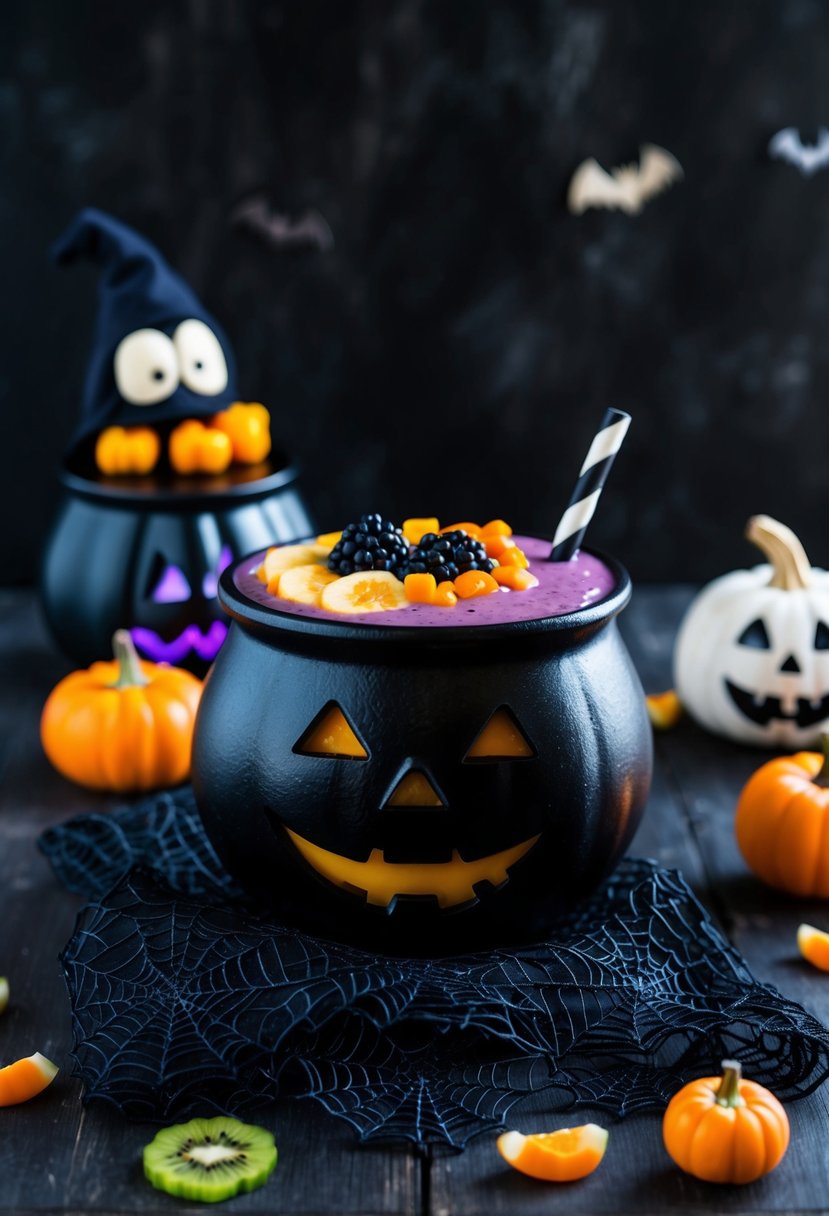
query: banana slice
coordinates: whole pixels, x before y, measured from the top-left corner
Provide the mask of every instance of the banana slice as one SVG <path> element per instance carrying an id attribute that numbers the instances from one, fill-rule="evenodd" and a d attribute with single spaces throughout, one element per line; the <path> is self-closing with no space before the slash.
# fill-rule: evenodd
<path id="1" fill-rule="evenodd" d="M 322 592 L 327 585 L 338 580 L 338 575 L 319 563 L 288 568 L 279 576 L 277 593 L 279 598 L 299 603 L 319 606 Z"/>
<path id="2" fill-rule="evenodd" d="M 321 594 L 320 605 L 323 609 L 336 613 L 355 614 L 378 612 L 406 607 L 408 603 L 403 583 L 388 571 L 367 571 L 356 573 L 339 578 L 325 586 Z"/>
<path id="3" fill-rule="evenodd" d="M 302 543 L 279 546 L 269 549 L 261 566 L 259 576 L 261 581 L 267 584 L 277 575 L 290 568 L 324 562 L 330 550 L 326 547 L 316 543 Z"/>

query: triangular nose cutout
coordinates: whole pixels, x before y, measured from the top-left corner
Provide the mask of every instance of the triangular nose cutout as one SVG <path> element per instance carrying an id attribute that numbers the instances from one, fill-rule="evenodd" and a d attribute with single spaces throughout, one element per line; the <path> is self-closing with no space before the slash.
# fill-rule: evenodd
<path id="1" fill-rule="evenodd" d="M 436 807 L 445 806 L 444 802 L 433 785 L 422 771 L 413 769 L 408 771 L 397 784 L 385 805 L 387 807 Z"/>
<path id="2" fill-rule="evenodd" d="M 512 712 L 502 705 L 490 717 L 478 735 L 464 758 L 464 762 L 487 759 L 491 760 L 504 759 L 528 759 L 535 756 L 535 750 L 527 738 Z"/>
<path id="3" fill-rule="evenodd" d="M 335 702 L 331 702 L 319 713 L 293 749 L 295 753 L 302 755 L 331 757 L 364 760 L 368 758 L 368 754 L 342 710 Z"/>
<path id="4" fill-rule="evenodd" d="M 779 670 L 785 672 L 800 673 L 801 670 L 794 655 L 791 653 L 782 665 Z"/>

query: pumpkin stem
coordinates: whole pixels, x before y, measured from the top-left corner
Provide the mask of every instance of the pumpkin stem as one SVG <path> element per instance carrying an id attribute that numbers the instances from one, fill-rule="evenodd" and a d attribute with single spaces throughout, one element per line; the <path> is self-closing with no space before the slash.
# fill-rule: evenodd
<path id="1" fill-rule="evenodd" d="M 719 1106 L 734 1107 L 744 1105 L 744 1100 L 741 1096 L 739 1090 L 741 1078 L 741 1065 L 738 1061 L 726 1059 L 721 1062 L 723 1074 L 720 1084 L 716 1092 L 716 1101 Z"/>
<path id="2" fill-rule="evenodd" d="M 110 687 L 119 688 L 134 686 L 145 686 L 150 682 L 141 669 L 140 662 L 131 637 L 128 631 L 119 628 L 114 634 L 112 643 L 114 656 L 118 664 L 118 676 Z"/>
<path id="3" fill-rule="evenodd" d="M 758 515 L 750 518 L 746 528 L 746 538 L 760 548 L 772 566 L 772 577 L 768 586 L 789 590 L 804 589 L 811 584 L 811 567 L 802 545 L 796 536 L 788 527 L 765 515 Z"/>

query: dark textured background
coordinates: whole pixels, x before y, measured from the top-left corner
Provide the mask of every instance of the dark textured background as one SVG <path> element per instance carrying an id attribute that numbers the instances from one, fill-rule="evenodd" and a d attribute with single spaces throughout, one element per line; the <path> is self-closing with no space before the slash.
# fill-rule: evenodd
<path id="1" fill-rule="evenodd" d="M 287 0 L 120 4 L 17 0 L 0 8 L 0 265 L 3 581 L 31 579 L 56 497 L 54 471 L 74 421 L 94 308 L 95 272 L 52 270 L 45 249 L 82 204 L 102 206 L 145 232 L 191 280 L 235 341 L 243 395 L 271 406 L 277 436 L 305 467 L 307 496 L 322 527 L 333 528 L 363 510 L 473 518 L 499 514 L 530 530 L 553 530 L 594 427 L 607 403 L 629 408 L 635 420 L 590 533 L 643 579 L 702 578 L 754 559 L 739 535 L 749 512 L 775 513 L 800 532 L 815 563 L 829 565 L 829 406 L 829 169 L 809 179 L 765 154 L 771 134 L 793 124 L 808 143 L 829 119 L 829 8 L 818 0 L 615 3 L 610 0 Z M 634 218 L 603 211 L 572 218 L 563 201 L 578 161 L 592 154 L 608 167 L 634 157 L 642 140 L 667 146 L 685 167 L 686 179 Z M 335 249 L 271 251 L 229 224 L 233 205 L 261 188 L 277 213 L 319 209 L 334 232 Z"/>

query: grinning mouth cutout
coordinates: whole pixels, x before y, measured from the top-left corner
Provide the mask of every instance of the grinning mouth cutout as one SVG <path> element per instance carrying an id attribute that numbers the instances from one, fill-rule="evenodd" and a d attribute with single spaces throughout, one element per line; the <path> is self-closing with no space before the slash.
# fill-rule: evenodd
<path id="1" fill-rule="evenodd" d="M 726 678 L 725 682 L 728 693 L 739 711 L 757 725 L 766 726 L 773 720 L 777 720 L 796 723 L 798 727 L 805 729 L 812 727 L 829 717 L 829 694 L 813 702 L 803 697 L 798 697 L 796 711 L 788 713 L 783 711 L 780 698 L 771 696 L 758 702 L 752 694 L 738 687 Z"/>
<path id="2" fill-rule="evenodd" d="M 131 628 L 130 634 L 134 643 L 140 654 L 153 662 L 179 663 L 194 654 L 203 661 L 213 662 L 227 635 L 227 625 L 220 621 L 214 621 L 205 633 L 195 624 L 188 625 L 175 639 L 166 640 L 153 630 L 138 626 Z"/>
<path id="3" fill-rule="evenodd" d="M 495 887 L 503 886 L 509 879 L 509 869 L 531 850 L 541 836 L 537 835 L 512 847 L 490 855 L 465 862 L 455 849 L 450 860 L 445 862 L 386 862 L 382 849 L 373 849 L 367 860 L 360 862 L 329 851 L 308 841 L 285 827 L 287 835 L 302 857 L 323 877 L 335 885 L 365 897 L 367 903 L 391 911 L 398 896 L 419 896 L 435 898 L 442 909 L 478 901 L 475 885 L 485 881 Z"/>

